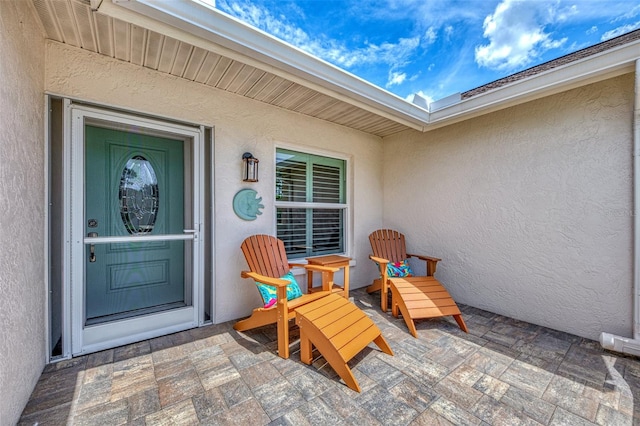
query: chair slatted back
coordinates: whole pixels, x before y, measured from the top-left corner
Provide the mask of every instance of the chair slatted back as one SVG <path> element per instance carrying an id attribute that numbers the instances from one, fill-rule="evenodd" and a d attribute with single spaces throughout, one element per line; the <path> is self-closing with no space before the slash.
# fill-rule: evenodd
<path id="1" fill-rule="evenodd" d="M 405 240 L 404 235 L 395 230 L 385 229 L 377 230 L 370 234 L 369 239 L 374 256 L 386 259 L 392 262 L 400 262 L 407 259 Z"/>
<path id="2" fill-rule="evenodd" d="M 282 241 L 275 237 L 270 235 L 260 234 L 262 235 L 254 235 L 247 238 L 242 243 L 241 248 L 250 270 L 259 274 L 275 278 L 280 278 L 289 272 L 289 265 L 284 245 Z"/>

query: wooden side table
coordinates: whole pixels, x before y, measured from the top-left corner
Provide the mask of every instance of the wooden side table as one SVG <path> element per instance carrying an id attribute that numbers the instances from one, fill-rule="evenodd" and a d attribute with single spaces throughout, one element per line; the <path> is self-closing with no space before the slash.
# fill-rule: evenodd
<path id="1" fill-rule="evenodd" d="M 345 299 L 349 299 L 349 263 L 351 259 L 348 257 L 336 255 L 328 255 L 326 256 L 314 257 L 306 258 L 309 265 L 324 266 L 338 268 L 344 268 L 344 283 L 342 287 L 334 283 L 332 290 L 335 293 L 342 293 Z M 312 293 L 323 289 L 320 287 L 313 287 L 313 271 L 307 271 L 307 285 L 308 283 L 307 293 Z"/>

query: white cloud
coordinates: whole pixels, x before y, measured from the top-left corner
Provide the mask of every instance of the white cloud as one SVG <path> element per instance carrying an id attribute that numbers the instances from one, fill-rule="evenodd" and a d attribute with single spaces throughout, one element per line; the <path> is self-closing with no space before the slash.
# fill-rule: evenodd
<path id="1" fill-rule="evenodd" d="M 437 35 L 436 31 L 433 27 L 429 27 L 425 33 L 424 38 L 425 42 L 428 44 L 432 44 L 436 41 L 437 37 Z"/>
<path id="2" fill-rule="evenodd" d="M 640 20 L 639 22 L 622 26 L 606 32 L 601 36 L 601 41 L 605 41 L 607 40 L 621 35 L 634 30 L 640 28 Z"/>
<path id="3" fill-rule="evenodd" d="M 585 32 L 588 35 L 598 32 L 598 27 L 594 25 L 595 26 L 593 26 Z"/>
<path id="4" fill-rule="evenodd" d="M 567 39 L 554 40 L 551 34 L 545 32 L 545 26 L 554 22 L 563 21 L 576 12 L 575 7 L 561 9 L 557 1 L 543 1 L 503 0 L 496 8 L 493 14 L 487 16 L 484 21 L 484 37 L 489 40 L 489 44 L 477 46 L 475 50 L 475 60 L 481 66 L 496 70 L 513 70 L 527 65 L 547 50 L 561 47 Z"/>
<path id="5" fill-rule="evenodd" d="M 454 27 L 451 25 L 447 25 L 446 27 L 445 25 L 444 31 L 447 38 L 451 37 L 454 33 Z"/>
<path id="6" fill-rule="evenodd" d="M 362 65 L 383 63 L 391 65 L 393 70 L 406 64 L 410 57 L 420 45 L 421 37 L 400 38 L 395 42 L 385 42 L 380 44 L 366 43 L 360 48 L 350 49 L 342 42 L 321 35 L 313 37 L 283 16 L 275 16 L 265 9 L 250 3 L 221 0 L 218 5 L 223 9 L 230 10 L 234 16 L 247 23 L 299 48 L 315 56 L 342 67 L 349 68 Z M 435 37 L 435 32 L 426 31 L 425 37 Z M 398 74 L 395 79 L 396 81 L 400 78 Z"/>
<path id="7" fill-rule="evenodd" d="M 397 43 L 392 43 L 386 42 L 379 45 L 368 43 L 362 48 L 351 50 L 332 41 L 333 49 L 327 49 L 323 46 L 319 46 L 316 50 L 310 52 L 320 57 L 346 67 L 376 63 L 382 63 L 391 64 L 395 67 L 404 65 L 410 56 L 414 53 L 420 42 L 420 37 L 415 37 L 411 38 L 400 38 Z"/>
<path id="8" fill-rule="evenodd" d="M 282 18 L 273 16 L 270 12 L 250 3 L 227 2 L 226 0 L 218 1 L 218 6 L 231 11 L 233 15 L 250 25 L 266 32 L 299 47 L 302 46 L 313 46 L 314 43 L 304 31 L 297 27 L 288 23 Z"/>
<path id="9" fill-rule="evenodd" d="M 639 15 L 640 15 L 640 4 L 631 9 L 626 13 L 614 19 L 612 22 L 616 22 L 627 19 L 632 19 Z"/>
<path id="10" fill-rule="evenodd" d="M 401 84 L 405 81 L 407 77 L 406 73 L 394 72 L 390 72 L 388 81 L 386 85 L 387 88 L 392 86 Z"/>
<path id="11" fill-rule="evenodd" d="M 569 20 L 573 16 L 579 14 L 578 8 L 575 4 L 570 6 L 566 8 L 559 8 L 559 1 L 554 4 L 550 5 L 547 9 L 554 22 L 563 22 Z"/>

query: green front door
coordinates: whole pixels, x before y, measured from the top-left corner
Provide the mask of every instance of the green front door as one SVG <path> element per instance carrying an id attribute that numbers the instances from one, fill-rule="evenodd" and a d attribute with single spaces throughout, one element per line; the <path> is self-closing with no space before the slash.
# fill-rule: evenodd
<path id="1" fill-rule="evenodd" d="M 96 324 L 158 312 L 185 306 L 189 285 L 185 271 L 185 263 L 188 259 L 189 248 L 186 240 L 163 239 L 162 236 L 182 234 L 185 227 L 185 141 L 85 125 L 85 235 L 92 238 L 109 237 L 121 237 L 116 242 L 112 241 L 85 245 L 85 325 Z M 157 236 L 157 240 L 146 238 L 140 242 L 135 239 L 142 237 Z"/>

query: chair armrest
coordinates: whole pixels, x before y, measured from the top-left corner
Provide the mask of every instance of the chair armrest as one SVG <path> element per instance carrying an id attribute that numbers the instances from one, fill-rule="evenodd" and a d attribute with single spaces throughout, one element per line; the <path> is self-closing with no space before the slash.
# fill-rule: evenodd
<path id="1" fill-rule="evenodd" d="M 272 286 L 277 288 L 280 287 L 286 287 L 291 282 L 278 278 L 274 278 L 266 276 L 250 271 L 241 271 L 241 278 L 250 278 L 258 282 Z"/>
<path id="2" fill-rule="evenodd" d="M 337 272 L 341 269 L 339 268 L 335 268 L 324 266 L 317 265 L 301 264 L 297 264 L 291 263 L 290 262 L 289 267 L 301 267 L 307 270 L 310 270 L 318 272 Z"/>
<path id="3" fill-rule="evenodd" d="M 416 257 L 422 260 L 429 261 L 433 261 L 437 262 L 442 260 L 442 259 L 434 257 L 419 255 L 415 254 L 411 254 L 407 253 L 407 256 L 412 257 Z"/>
<path id="4" fill-rule="evenodd" d="M 389 263 L 390 261 L 387 259 L 376 257 L 372 255 L 370 255 L 369 258 L 375 262 L 381 265 L 385 265 Z"/>
<path id="5" fill-rule="evenodd" d="M 387 259 L 381 258 L 371 255 L 369 257 L 370 259 L 378 264 L 379 270 L 382 280 L 386 282 L 387 276 L 387 265 L 391 262 Z"/>
<path id="6" fill-rule="evenodd" d="M 424 260 L 426 263 L 427 276 L 432 276 L 436 273 L 437 263 L 443 259 L 428 256 L 424 256 L 415 254 L 411 254 L 407 253 L 407 256 L 411 257 L 415 257 L 419 259 Z"/>
<path id="7" fill-rule="evenodd" d="M 340 270 L 340 268 L 329 267 L 325 266 L 315 265 L 306 265 L 302 265 L 307 271 L 311 271 L 318 272 L 322 273 L 322 291 L 331 291 L 333 287 L 334 283 L 334 273 Z"/>
<path id="8" fill-rule="evenodd" d="M 278 349 L 284 358 L 288 357 L 288 328 L 289 310 L 287 296 L 287 287 L 291 282 L 278 278 L 274 278 L 266 276 L 250 271 L 241 271 L 241 277 L 246 278 L 250 278 L 256 281 L 276 288 L 276 301 L 275 306 L 271 306 L 257 309 L 258 311 L 276 309 L 276 320 L 278 332 Z M 285 336 L 285 339 L 281 339 L 280 336 Z"/>

